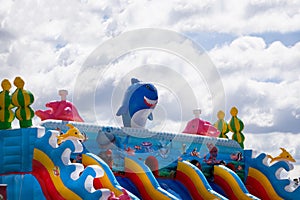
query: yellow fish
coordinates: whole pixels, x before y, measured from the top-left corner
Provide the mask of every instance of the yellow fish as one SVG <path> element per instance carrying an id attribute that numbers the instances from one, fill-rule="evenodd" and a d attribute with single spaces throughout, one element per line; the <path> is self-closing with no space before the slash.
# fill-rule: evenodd
<path id="1" fill-rule="evenodd" d="M 83 134 L 75 127 L 71 124 L 66 124 L 66 127 L 67 125 L 70 129 L 64 134 L 60 134 L 62 135 L 57 136 L 58 140 L 57 143 L 60 144 L 64 141 L 72 139 L 79 140 L 85 140 L 85 138 Z"/>
<path id="2" fill-rule="evenodd" d="M 271 162 L 270 163 L 277 161 L 283 160 L 286 161 L 292 162 L 296 162 L 296 160 L 292 157 L 288 151 L 285 150 L 287 149 L 281 148 L 280 148 L 282 151 L 279 155 L 273 158 L 271 155 L 267 155 L 267 157 L 271 159 Z"/>

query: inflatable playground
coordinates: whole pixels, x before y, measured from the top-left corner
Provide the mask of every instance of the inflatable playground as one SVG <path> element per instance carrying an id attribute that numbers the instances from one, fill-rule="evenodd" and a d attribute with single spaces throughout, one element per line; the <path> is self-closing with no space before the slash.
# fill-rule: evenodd
<path id="1" fill-rule="evenodd" d="M 242 132 L 244 125 L 242 120 L 238 118 L 238 109 L 234 107 L 230 110 L 231 117 L 229 121 L 225 122 L 225 115 L 222 110 L 217 113 L 218 119 L 214 124 L 200 118 L 200 110 L 194 110 L 195 118 L 188 122 L 182 133 L 156 132 L 144 128 L 148 120 L 153 120 L 152 112 L 158 102 L 157 90 L 153 84 L 139 81 L 133 78 L 124 96 L 123 102 L 116 114 L 123 119 L 123 127 L 104 126 L 87 123 L 81 117 L 75 105 L 66 99 L 67 91 L 63 90 L 59 92 L 61 100 L 46 102 L 46 110 L 32 110 L 31 105 L 34 101 L 34 97 L 30 91 L 24 89 L 24 82 L 21 77 L 17 77 L 13 82 L 16 88 L 14 92 L 10 94 L 11 84 L 7 79 L 2 80 L 0 96 L 0 162 L 0 199 L 56 199 L 83 199 L 87 200 L 96 199 L 124 200 L 151 199 L 181 199 L 185 200 L 212 199 L 300 199 L 300 191 L 299 187 L 292 187 L 293 183 L 288 179 L 280 179 L 281 170 L 289 171 L 293 169 L 294 157 L 284 148 L 280 146 L 282 153 L 276 157 L 264 153 L 254 156 L 252 150 L 244 149 L 244 143 L 245 137 Z M 32 125 L 33 116 L 39 117 L 42 122 L 37 126 Z M 19 128 L 11 128 L 12 120 L 19 120 Z M 228 138 L 227 133 L 232 131 L 232 138 Z"/>

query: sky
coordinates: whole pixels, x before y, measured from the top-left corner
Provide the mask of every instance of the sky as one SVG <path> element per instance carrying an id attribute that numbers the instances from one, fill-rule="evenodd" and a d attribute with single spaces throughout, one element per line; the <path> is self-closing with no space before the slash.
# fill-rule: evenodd
<path id="1" fill-rule="evenodd" d="M 229 109 L 235 105 L 239 111 L 238 117 L 245 123 L 244 133 L 246 137 L 245 147 L 259 153 L 263 152 L 275 155 L 280 153 L 279 147 L 284 147 L 299 161 L 295 164 L 300 165 L 300 23 L 300 2 L 296 0 L 247 0 L 243 1 L 223 0 L 156 1 L 152 0 L 128 1 L 115 0 L 107 1 L 94 1 L 84 0 L 70 1 L 64 0 L 55 2 L 34 0 L 20 1 L 0 0 L 0 79 L 8 78 L 12 83 L 16 76 L 21 76 L 26 82 L 25 87 L 35 95 L 34 109 L 45 109 L 45 103 L 59 99 L 58 90 L 65 89 L 69 90 L 68 100 L 74 101 L 85 121 L 105 125 L 121 125 L 121 121 L 115 114 L 122 101 L 122 97 L 132 77 L 155 84 L 159 93 L 159 103 L 153 113 L 155 119 L 146 126 L 151 130 L 181 132 L 184 128 L 187 121 L 193 118 L 193 109 L 201 107 L 202 113 L 200 117 L 212 123 L 216 121 L 216 112 L 219 108 L 224 110 L 226 121 L 230 120 Z M 203 64 L 193 61 L 193 57 L 186 53 L 191 45 L 201 57 Z M 147 29 L 149 33 L 164 32 L 160 37 L 149 40 L 143 31 Z M 160 46 L 161 41 L 174 42 L 175 46 L 170 45 Z M 112 63 L 103 55 L 110 52 Z M 300 171 L 297 167 L 292 176 L 300 175 Z M 134 44 L 128 43 L 129 36 L 133 37 Z M 179 49 L 183 44 L 189 44 L 183 49 Z M 38 124 L 39 120 L 36 116 L 33 121 Z M 184 39 L 185 43 L 178 40 L 172 38 Z"/>

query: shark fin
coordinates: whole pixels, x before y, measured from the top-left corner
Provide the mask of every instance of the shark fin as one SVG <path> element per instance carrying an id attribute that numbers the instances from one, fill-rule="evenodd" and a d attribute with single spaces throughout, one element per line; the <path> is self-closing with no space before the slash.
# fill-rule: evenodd
<path id="1" fill-rule="evenodd" d="M 121 106 L 117 112 L 116 115 L 119 116 L 126 113 L 127 110 L 125 106 Z"/>
<path id="2" fill-rule="evenodd" d="M 148 116 L 149 121 L 150 120 L 153 120 L 153 114 L 151 112 Z"/>
<path id="3" fill-rule="evenodd" d="M 134 84 L 140 82 L 138 79 L 134 78 L 131 79 L 131 84 Z"/>

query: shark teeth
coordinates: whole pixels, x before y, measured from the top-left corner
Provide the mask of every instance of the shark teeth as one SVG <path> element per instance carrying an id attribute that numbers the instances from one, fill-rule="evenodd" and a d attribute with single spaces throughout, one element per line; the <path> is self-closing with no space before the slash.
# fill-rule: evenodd
<path id="1" fill-rule="evenodd" d="M 149 107 L 153 107 L 157 104 L 157 100 L 153 100 L 149 99 L 148 98 L 144 96 L 144 103 Z"/>

